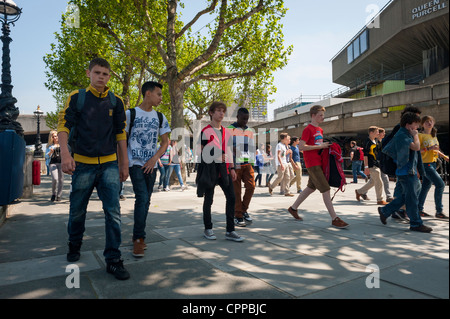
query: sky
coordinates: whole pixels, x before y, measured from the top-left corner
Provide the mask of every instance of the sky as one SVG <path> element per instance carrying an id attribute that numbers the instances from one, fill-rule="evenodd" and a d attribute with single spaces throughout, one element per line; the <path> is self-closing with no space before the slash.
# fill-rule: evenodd
<path id="1" fill-rule="evenodd" d="M 289 8 L 287 15 L 282 21 L 284 26 L 285 46 L 293 45 L 294 49 L 285 68 L 276 72 L 274 84 L 278 91 L 269 98 L 275 101 L 268 106 L 269 120 L 273 120 L 273 110 L 287 104 L 301 96 L 323 96 L 342 86 L 332 83 L 332 65 L 330 60 L 365 26 L 367 19 L 377 13 L 387 4 L 389 0 L 324 0 L 318 1 L 296 0 L 285 0 L 285 7 Z M 11 65 L 13 95 L 18 101 L 16 105 L 21 114 L 32 114 L 39 104 L 43 112 L 56 111 L 56 106 L 52 92 L 46 89 L 44 84 L 46 81 L 44 55 L 51 52 L 51 44 L 55 42 L 55 33 L 60 30 L 61 14 L 66 11 L 67 0 L 14 0 L 18 7 L 22 8 L 23 12 L 20 18 L 11 29 Z M 204 8 L 205 0 L 188 0 L 189 4 L 183 13 L 186 20 L 194 16 L 197 10 Z M 203 18 L 192 29 L 201 29 L 207 22 Z"/>

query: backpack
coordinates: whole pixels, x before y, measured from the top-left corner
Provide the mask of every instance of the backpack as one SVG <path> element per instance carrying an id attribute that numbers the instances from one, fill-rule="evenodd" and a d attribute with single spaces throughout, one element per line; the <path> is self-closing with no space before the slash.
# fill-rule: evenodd
<path id="1" fill-rule="evenodd" d="M 322 157 L 322 167 L 325 177 L 329 183 L 330 187 L 338 188 L 334 194 L 331 200 L 333 200 L 336 194 L 339 190 L 343 192 L 345 191 L 346 180 L 344 172 L 342 166 L 343 160 L 341 147 L 337 143 L 333 143 L 329 149 L 324 149 L 321 155 Z"/>
<path id="2" fill-rule="evenodd" d="M 128 144 L 129 136 L 134 125 L 134 123 L 136 115 L 136 110 L 135 108 L 131 108 L 130 111 L 130 125 L 127 136 L 127 146 Z M 157 114 L 159 122 L 159 129 L 161 129 L 163 124 L 163 117 L 162 113 L 157 111 Z"/>
<path id="3" fill-rule="evenodd" d="M 359 151 L 359 160 L 364 160 L 364 154 L 363 150 L 365 150 L 361 147 L 357 147 L 357 151 Z"/>
<path id="4" fill-rule="evenodd" d="M 68 142 L 69 150 L 72 154 L 75 153 L 77 139 L 78 137 L 77 127 L 77 123 L 80 117 L 85 104 L 86 90 L 87 89 L 80 89 L 78 93 L 78 96 L 76 110 L 76 120 L 70 131 L 68 139 Z M 117 100 L 115 94 L 109 90 L 108 95 L 108 96 L 113 107 L 115 108 L 117 103 Z"/>
<path id="5" fill-rule="evenodd" d="M 396 176 L 396 173 L 397 165 L 392 158 L 388 155 L 381 151 L 377 155 L 381 172 L 390 176 Z M 394 129 L 393 131 L 382 140 L 382 146 L 388 144 L 392 139 L 398 131 L 398 130 Z"/>

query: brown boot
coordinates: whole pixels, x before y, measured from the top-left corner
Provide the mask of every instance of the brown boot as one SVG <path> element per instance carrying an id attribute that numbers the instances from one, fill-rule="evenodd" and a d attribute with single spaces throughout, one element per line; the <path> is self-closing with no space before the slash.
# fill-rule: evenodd
<path id="1" fill-rule="evenodd" d="M 133 253 L 132 253 L 134 257 L 143 257 L 144 255 L 144 250 L 146 249 L 146 245 L 143 238 L 141 238 L 139 239 L 133 240 Z"/>

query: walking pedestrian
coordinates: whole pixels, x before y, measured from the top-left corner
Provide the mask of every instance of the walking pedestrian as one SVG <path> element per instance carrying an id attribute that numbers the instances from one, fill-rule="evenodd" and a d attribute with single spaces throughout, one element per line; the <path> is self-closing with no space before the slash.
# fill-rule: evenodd
<path id="1" fill-rule="evenodd" d="M 377 159 L 377 155 L 380 150 L 380 146 L 376 140 L 379 135 L 378 127 L 374 126 L 370 126 L 368 131 L 369 135 L 364 145 L 364 172 L 366 175 L 370 175 L 370 179 L 362 188 L 355 190 L 356 198 L 359 202 L 362 199 L 366 200 L 370 200 L 367 195 L 368 190 L 375 186 L 376 197 L 378 205 L 385 205 L 388 203 L 383 200 L 383 183 L 381 179 L 381 171 L 379 167 L 379 163 Z"/>
<path id="2" fill-rule="evenodd" d="M 393 197 L 390 191 L 390 189 L 389 176 L 380 170 L 380 176 L 382 180 L 383 186 L 384 191 L 386 196 L 386 202 L 390 203 L 393 199 Z M 379 148 L 382 152 L 383 144 L 382 146 L 382 141 L 384 138 L 386 134 L 386 132 L 384 128 L 379 128 L 379 135 L 377 138 L 377 143 Z"/>
<path id="3" fill-rule="evenodd" d="M 364 162 L 364 155 L 363 148 L 358 146 L 356 141 L 351 141 L 350 146 L 351 146 L 350 153 L 350 158 L 352 162 L 352 168 L 353 182 L 351 183 L 358 183 L 358 174 L 365 179 L 366 184 L 368 180 L 368 178 L 361 169 L 362 166 Z"/>
<path id="4" fill-rule="evenodd" d="M 126 135 L 125 129 L 126 125 L 125 107 L 122 99 L 111 92 L 107 85 L 111 75 L 111 69 L 109 64 L 105 59 L 95 58 L 90 63 L 86 73 L 90 80 L 90 86 L 85 90 L 77 90 L 71 93 L 64 108 L 60 113 L 58 125 L 58 135 L 61 152 L 61 163 L 63 172 L 72 176 L 68 229 L 69 239 L 69 251 L 67 255 L 67 261 L 74 262 L 80 259 L 80 250 L 85 229 L 85 221 L 89 199 L 95 186 L 102 204 L 105 215 L 105 224 L 106 242 L 103 254 L 106 262 L 106 271 L 114 275 L 116 279 L 124 280 L 128 279 L 130 275 L 124 267 L 120 249 L 121 240 L 120 207 L 119 201 L 120 183 L 125 181 L 129 174 Z M 73 157 L 69 151 L 68 142 L 71 128 L 76 136 L 72 145 Z"/>
<path id="5" fill-rule="evenodd" d="M 300 152 L 298 146 L 301 140 L 297 137 L 292 137 L 290 141 L 290 148 L 292 152 L 291 160 L 291 164 L 294 172 L 293 176 L 291 177 L 290 186 L 291 186 L 295 183 L 296 183 L 297 193 L 300 193 L 302 190 L 301 184 L 302 182 L 302 167 L 300 157 Z"/>
<path id="6" fill-rule="evenodd" d="M 419 213 L 418 204 L 419 200 L 418 198 L 421 187 L 418 177 L 418 161 L 420 146 L 420 142 L 417 130 L 420 124 L 420 118 L 416 113 L 408 112 L 401 117 L 401 127 L 391 141 L 383 147 L 383 152 L 393 158 L 397 165 L 396 171 L 398 191 L 393 201 L 383 207 L 378 207 L 378 211 L 381 223 L 387 225 L 387 218 L 400 209 L 406 203 L 406 212 L 409 218 L 410 230 L 415 231 L 429 233 L 433 229 L 424 225 Z"/>
<path id="7" fill-rule="evenodd" d="M 253 165 L 255 161 L 255 144 L 253 132 L 247 125 L 249 118 L 249 111 L 245 108 L 240 108 L 237 113 L 237 121 L 229 126 L 228 129 L 230 129 L 233 136 L 233 159 L 236 175 L 236 180 L 233 181 L 235 194 L 235 226 L 243 227 L 253 222 L 253 220 L 248 213 L 250 203 L 255 190 L 255 181 Z M 242 199 L 241 196 L 242 183 L 244 183 L 245 192 Z"/>
<path id="8" fill-rule="evenodd" d="M 177 145 L 177 141 L 176 140 L 172 140 L 170 141 L 169 162 L 169 170 L 166 176 L 166 184 L 170 191 L 170 178 L 174 170 L 177 177 L 181 187 L 181 191 L 183 191 L 188 188 L 187 187 L 184 183 L 181 173 L 181 164 L 180 157 L 178 153 Z"/>
<path id="9" fill-rule="evenodd" d="M 290 153 L 292 152 L 288 147 L 290 139 L 288 133 L 280 133 L 280 142 L 277 144 L 275 152 L 275 163 L 277 171 L 277 177 L 274 182 L 268 185 L 268 190 L 270 195 L 274 194 L 272 190 L 280 184 L 280 194 L 287 196 L 293 196 L 288 190 L 290 179 L 290 174 L 288 166 L 287 158 L 288 152 Z"/>
<path id="10" fill-rule="evenodd" d="M 445 184 L 441 177 L 436 170 L 438 157 L 442 157 L 445 161 L 449 162 L 449 157 L 442 153 L 439 146 L 439 142 L 437 138 L 437 130 L 435 127 L 435 119 L 431 116 L 424 116 L 421 121 L 421 124 L 423 128 L 423 132 L 419 133 L 420 149 L 425 172 L 425 176 L 422 176 L 422 188 L 419 197 L 418 207 L 420 216 L 423 217 L 431 216 L 424 212 L 424 204 L 429 191 L 434 184 L 435 188 L 434 197 L 436 212 L 434 217 L 441 219 L 448 220 L 448 216 L 443 213 L 443 193 L 445 188 Z"/>
<path id="11" fill-rule="evenodd" d="M 47 144 L 46 155 L 49 159 L 49 168 L 51 176 L 52 184 L 52 193 L 51 200 L 52 202 L 61 200 L 62 192 L 63 192 L 64 176 L 61 165 L 61 149 L 59 144 L 58 139 L 57 131 L 52 130 L 49 135 L 49 139 Z"/>
<path id="12" fill-rule="evenodd" d="M 197 195 L 204 198 L 203 208 L 204 234 L 204 238 L 215 241 L 216 237 L 213 231 L 213 225 L 211 217 L 211 208 L 213 201 L 215 185 L 219 185 L 224 193 L 226 200 L 226 228 L 225 239 L 233 241 L 240 242 L 244 240 L 235 230 L 234 218 L 235 202 L 235 195 L 233 183 L 236 179 L 236 175 L 231 147 L 232 143 L 232 134 L 222 124 L 227 108 L 226 104 L 222 102 L 213 102 L 208 111 L 211 121 L 201 132 L 201 156 L 196 179 L 197 187 Z"/>
<path id="13" fill-rule="evenodd" d="M 331 218 L 333 227 L 340 228 L 345 228 L 350 226 L 337 216 L 332 203 L 330 193 L 330 187 L 322 169 L 322 158 L 319 152 L 323 149 L 330 147 L 330 143 L 323 140 L 323 129 L 319 126 L 324 120 L 325 107 L 318 105 L 316 105 L 310 108 L 311 123 L 303 130 L 299 147 L 300 151 L 303 151 L 305 165 L 309 175 L 308 183 L 306 187 L 298 196 L 293 205 L 288 208 L 289 213 L 297 220 L 303 220 L 298 214 L 298 208 L 305 199 L 317 189 L 322 193 L 322 198 Z"/>
<path id="14" fill-rule="evenodd" d="M 133 125 L 131 125 L 131 110 L 126 111 L 127 119 L 127 132 L 129 136 L 128 153 L 129 170 L 135 196 L 134 213 L 134 222 L 132 239 L 133 243 L 133 248 L 132 255 L 135 257 L 143 257 L 146 246 L 145 242 L 146 234 L 145 228 L 150 205 L 151 198 L 156 178 L 157 166 L 158 161 L 165 151 L 169 142 L 168 136 L 171 131 L 167 120 L 163 114 L 161 117 L 163 123 L 159 123 L 160 119 L 157 112 L 154 108 L 158 106 L 162 100 L 162 85 L 156 82 L 149 81 L 143 84 L 142 89 L 143 102 L 139 106 L 135 108 L 135 117 Z M 160 135 L 161 143 L 158 150 L 157 142 Z"/>

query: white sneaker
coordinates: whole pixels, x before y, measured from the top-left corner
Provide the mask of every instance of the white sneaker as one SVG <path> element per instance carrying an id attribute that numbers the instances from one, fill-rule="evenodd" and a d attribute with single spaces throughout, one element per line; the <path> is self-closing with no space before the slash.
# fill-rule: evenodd
<path id="1" fill-rule="evenodd" d="M 159 185 L 158 188 L 158 190 L 162 190 L 163 189 L 163 185 Z"/>
<path id="2" fill-rule="evenodd" d="M 182 191 L 186 190 L 188 187 L 186 185 L 182 185 L 181 188 Z"/>
<path id="3" fill-rule="evenodd" d="M 225 238 L 228 240 L 230 240 L 238 242 L 242 242 L 245 238 L 239 235 L 234 231 L 230 232 L 226 232 Z"/>
<path id="4" fill-rule="evenodd" d="M 164 188 L 164 192 L 165 190 L 167 192 L 171 190 L 169 189 L 171 188 L 168 187 Z"/>
<path id="5" fill-rule="evenodd" d="M 216 235 L 215 237 L 214 233 L 212 229 L 206 229 L 204 232 L 204 237 L 207 239 L 212 240 L 216 240 Z"/>

